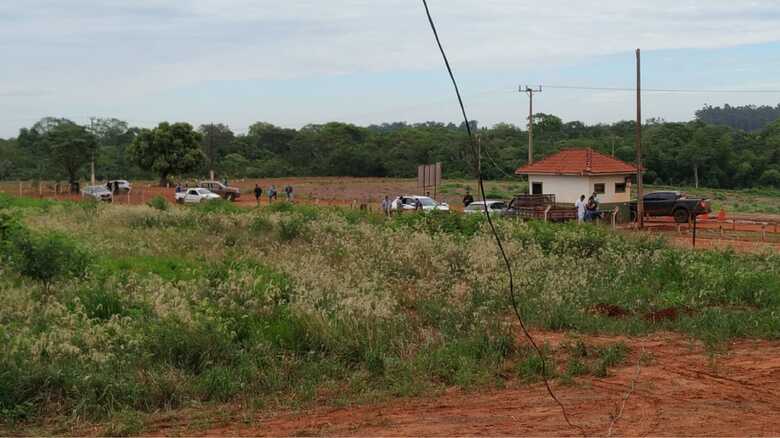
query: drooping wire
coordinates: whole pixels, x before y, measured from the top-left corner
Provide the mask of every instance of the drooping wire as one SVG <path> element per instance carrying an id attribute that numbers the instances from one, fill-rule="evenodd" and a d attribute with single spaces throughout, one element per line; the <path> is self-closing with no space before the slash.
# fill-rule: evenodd
<path id="1" fill-rule="evenodd" d="M 514 289 L 514 281 L 512 268 L 501 239 L 490 216 L 487 203 L 483 203 L 486 218 L 508 273 L 510 301 L 515 315 L 518 320 L 523 333 L 538 355 L 542 366 L 542 377 L 548 393 L 560 408 L 566 422 L 570 427 L 578 429 L 582 435 L 586 435 L 585 430 L 580 426 L 571 422 L 565 407 L 555 394 L 547 378 L 546 363 L 543 353 L 529 332 L 521 315 Z M 426 0 L 422 0 L 430 26 L 443 59 L 457 96 L 464 122 L 470 142 L 473 155 L 478 159 L 474 162 L 479 162 L 479 151 L 469 121 L 457 83 L 447 57 L 440 40 Z M 477 166 L 475 170 L 479 189 L 483 202 L 486 197 L 481 169 Z"/>

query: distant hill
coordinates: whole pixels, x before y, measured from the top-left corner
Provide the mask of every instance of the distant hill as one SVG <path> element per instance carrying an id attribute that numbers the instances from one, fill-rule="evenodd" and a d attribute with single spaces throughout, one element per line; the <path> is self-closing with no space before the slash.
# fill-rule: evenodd
<path id="1" fill-rule="evenodd" d="M 707 105 L 695 113 L 697 119 L 708 124 L 719 125 L 723 125 L 746 131 L 758 131 L 763 129 L 776 120 L 780 119 L 780 104 L 774 107 L 764 105 L 762 106 L 749 105 L 745 106 L 731 106 L 725 103 L 724 107 Z"/>

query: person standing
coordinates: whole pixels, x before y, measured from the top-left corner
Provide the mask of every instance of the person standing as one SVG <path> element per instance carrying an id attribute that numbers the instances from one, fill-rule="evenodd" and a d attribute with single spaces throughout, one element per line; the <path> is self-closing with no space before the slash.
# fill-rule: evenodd
<path id="1" fill-rule="evenodd" d="M 470 204 L 474 202 L 474 198 L 473 197 L 470 193 L 471 192 L 467 190 L 466 194 L 463 199 L 463 202 L 464 208 L 469 206 Z"/>
<path id="2" fill-rule="evenodd" d="M 276 189 L 275 185 L 272 185 L 268 188 L 268 192 L 269 202 L 270 203 L 277 198 Z"/>
<path id="3" fill-rule="evenodd" d="M 585 195 L 581 195 L 579 199 L 575 202 L 575 207 L 577 211 L 577 213 L 578 223 L 582 223 L 584 221 L 586 208 Z"/>
<path id="4" fill-rule="evenodd" d="M 422 203 L 419 198 L 415 198 L 415 211 L 421 211 L 423 210 L 423 206 Z"/>
<path id="5" fill-rule="evenodd" d="M 293 198 L 293 190 L 292 186 L 288 184 L 289 185 L 286 185 L 284 189 L 286 196 L 288 202 L 292 202 Z"/>
<path id="6" fill-rule="evenodd" d="M 389 216 L 390 215 L 391 205 L 391 201 L 390 201 L 388 196 L 386 195 L 383 200 L 381 204 L 381 207 L 383 212 L 385 216 Z"/>
<path id="7" fill-rule="evenodd" d="M 259 186 L 259 184 L 256 184 L 254 189 L 254 193 L 256 200 L 256 204 L 259 206 L 261 195 L 262 197 L 262 190 Z"/>

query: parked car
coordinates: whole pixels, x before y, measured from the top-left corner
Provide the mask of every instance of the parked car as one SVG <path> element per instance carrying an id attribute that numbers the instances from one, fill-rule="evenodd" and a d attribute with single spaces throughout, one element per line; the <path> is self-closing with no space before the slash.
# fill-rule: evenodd
<path id="1" fill-rule="evenodd" d="M 102 186 L 88 186 L 81 190 L 81 198 L 89 198 L 100 201 L 107 202 L 113 202 L 113 194 L 106 187 Z"/>
<path id="2" fill-rule="evenodd" d="M 130 183 L 126 180 L 112 180 L 107 183 L 112 187 L 114 187 L 113 192 L 116 193 L 126 193 L 130 192 L 132 188 Z"/>
<path id="3" fill-rule="evenodd" d="M 449 207 L 447 203 L 439 203 L 427 196 L 405 195 L 394 199 L 391 204 L 391 209 L 398 211 L 414 211 L 416 208 L 416 201 L 419 200 L 422 206 L 423 211 L 449 211 Z"/>
<path id="4" fill-rule="evenodd" d="M 184 191 L 175 194 L 175 199 L 177 203 L 198 203 L 205 202 L 217 199 L 221 199 L 221 196 L 207 189 L 198 187 L 200 188 L 189 188 Z"/>
<path id="5" fill-rule="evenodd" d="M 693 215 L 707 214 L 711 212 L 711 206 L 709 200 L 701 198 L 690 198 L 685 194 L 678 191 L 661 191 L 645 194 L 643 202 L 645 217 L 655 217 L 672 216 L 677 223 L 687 223 Z M 637 201 L 633 201 L 629 204 L 632 221 L 636 220 L 637 210 Z"/>
<path id="6" fill-rule="evenodd" d="M 240 197 L 240 189 L 234 187 L 228 186 L 218 181 L 201 181 L 199 184 L 200 187 L 207 189 L 212 192 L 218 195 L 227 200 L 234 201 Z"/>
<path id="7" fill-rule="evenodd" d="M 464 209 L 464 213 L 469 214 L 484 213 L 485 209 L 485 204 L 487 204 L 488 210 L 490 214 L 497 215 L 504 215 L 506 212 L 507 206 L 505 201 L 501 200 L 488 200 L 486 201 L 476 201 L 471 203 L 466 207 Z"/>

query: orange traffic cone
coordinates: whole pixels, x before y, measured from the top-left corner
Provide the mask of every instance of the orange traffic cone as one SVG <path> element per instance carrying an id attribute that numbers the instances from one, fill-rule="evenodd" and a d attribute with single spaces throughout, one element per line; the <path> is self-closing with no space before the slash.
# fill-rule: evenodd
<path id="1" fill-rule="evenodd" d="M 725 221 L 726 219 L 726 213 L 724 209 L 722 208 L 721 208 L 717 216 L 717 220 L 720 221 Z"/>

